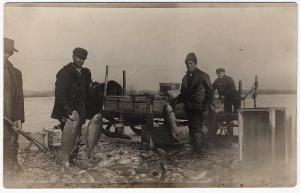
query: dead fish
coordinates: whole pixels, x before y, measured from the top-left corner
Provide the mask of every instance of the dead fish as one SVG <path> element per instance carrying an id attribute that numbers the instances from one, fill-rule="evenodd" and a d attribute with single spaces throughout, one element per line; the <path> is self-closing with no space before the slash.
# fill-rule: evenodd
<path id="1" fill-rule="evenodd" d="M 62 133 L 62 157 L 63 163 L 65 167 L 69 167 L 69 161 L 70 155 L 75 146 L 78 135 L 79 137 L 80 127 L 80 123 L 79 116 L 78 112 L 74 111 L 73 111 L 71 116 L 70 117 L 66 122 Z"/>
<path id="2" fill-rule="evenodd" d="M 95 115 L 94 116 L 90 121 L 87 127 L 87 152 L 88 158 L 91 158 L 95 145 L 97 145 L 100 137 L 102 124 L 103 124 L 103 118 L 101 114 L 99 113 Z"/>
<path id="3" fill-rule="evenodd" d="M 174 111 L 171 105 L 170 104 L 166 104 L 164 108 L 165 122 L 166 127 L 170 130 L 171 134 L 174 139 L 178 140 L 177 138 L 177 134 L 179 131 L 176 123 L 176 119 Z"/>
<path id="4" fill-rule="evenodd" d="M 196 176 L 192 177 L 189 178 L 193 180 L 198 180 L 206 176 L 207 172 L 208 171 L 204 171 L 202 172 Z"/>

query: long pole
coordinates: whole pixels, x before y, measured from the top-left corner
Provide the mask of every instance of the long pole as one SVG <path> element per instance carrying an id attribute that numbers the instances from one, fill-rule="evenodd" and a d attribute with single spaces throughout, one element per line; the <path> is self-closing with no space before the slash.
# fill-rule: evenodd
<path id="1" fill-rule="evenodd" d="M 104 109 L 104 104 L 105 98 L 107 94 L 107 89 L 108 77 L 108 73 L 109 67 L 110 66 L 106 65 L 105 79 L 104 86 L 104 95 L 102 103 L 103 104 L 102 107 L 103 111 Z"/>
<path id="2" fill-rule="evenodd" d="M 238 82 L 239 86 L 239 108 L 241 108 L 241 104 L 243 96 L 242 98 L 242 81 L 241 80 Z"/>
<path id="3" fill-rule="evenodd" d="M 110 66 L 106 65 L 105 79 L 104 92 L 104 96 L 108 95 L 107 94 L 107 87 L 108 77 L 108 73 L 109 67 Z"/>
<path id="4" fill-rule="evenodd" d="M 126 94 L 126 72 L 127 71 L 123 70 L 123 96 L 127 95 Z"/>
<path id="5" fill-rule="evenodd" d="M 256 102 L 257 94 L 258 82 L 258 78 L 256 74 L 255 79 L 254 86 L 255 88 L 253 96 L 254 104 L 254 108 L 256 108 L 257 107 Z"/>

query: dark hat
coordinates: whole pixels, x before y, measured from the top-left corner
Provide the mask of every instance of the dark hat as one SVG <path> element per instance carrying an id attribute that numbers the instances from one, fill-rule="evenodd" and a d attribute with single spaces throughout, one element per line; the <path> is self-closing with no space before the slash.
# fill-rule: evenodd
<path id="1" fill-rule="evenodd" d="M 225 69 L 223 68 L 220 68 L 216 69 L 216 72 L 217 74 L 221 72 L 225 72 Z"/>
<path id="2" fill-rule="evenodd" d="M 193 52 L 189 53 L 188 53 L 185 60 L 185 64 L 188 64 L 186 63 L 190 60 L 194 62 L 195 63 L 197 63 L 197 58 L 195 54 L 196 53 L 191 53 Z"/>
<path id="3" fill-rule="evenodd" d="M 14 48 L 14 40 L 7 38 L 4 37 L 4 49 L 5 53 L 9 53 L 14 52 L 14 51 L 19 52 L 18 50 Z"/>
<path id="4" fill-rule="evenodd" d="M 82 48 L 77 47 L 77 49 L 76 47 L 73 51 L 73 55 L 74 55 L 80 58 L 85 59 L 87 58 L 88 52 L 88 51 Z"/>

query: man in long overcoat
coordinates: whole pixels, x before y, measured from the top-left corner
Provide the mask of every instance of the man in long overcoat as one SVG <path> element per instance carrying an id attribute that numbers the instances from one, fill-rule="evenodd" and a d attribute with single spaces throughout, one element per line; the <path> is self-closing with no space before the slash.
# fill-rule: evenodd
<path id="1" fill-rule="evenodd" d="M 55 99 L 54 106 L 51 117 L 55 119 L 59 120 L 62 130 L 66 122 L 69 117 L 73 111 L 77 111 L 79 113 L 80 121 L 80 129 L 82 124 L 84 124 L 87 117 L 87 110 L 89 94 L 88 90 L 91 83 L 91 73 L 89 69 L 82 67 L 86 59 L 88 54 L 87 50 L 80 48 L 75 48 L 73 51 L 73 61 L 68 64 L 61 69 L 59 71 L 56 75 L 55 90 Z M 74 160 L 77 156 L 78 148 L 70 156 L 69 164 L 74 164 Z"/>
<path id="2" fill-rule="evenodd" d="M 4 184 L 8 180 L 10 180 L 18 174 L 22 169 L 18 162 L 17 157 L 19 144 L 18 143 L 18 134 L 14 130 L 22 129 L 22 124 L 25 120 L 24 115 L 24 109 L 23 86 L 22 75 L 21 71 L 14 67 L 10 61 L 9 62 L 9 57 L 13 55 L 14 51 L 18 51 L 14 47 L 14 41 L 8 38 L 4 38 L 4 119 L 4 145 L 3 158 L 4 180 Z M 6 120 L 8 119 L 13 122 L 13 126 Z"/>

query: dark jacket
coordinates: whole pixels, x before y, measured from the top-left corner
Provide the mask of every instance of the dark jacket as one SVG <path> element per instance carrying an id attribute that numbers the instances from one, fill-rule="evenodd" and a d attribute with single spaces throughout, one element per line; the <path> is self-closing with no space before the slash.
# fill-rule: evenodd
<path id="1" fill-rule="evenodd" d="M 76 110 L 81 114 L 79 107 L 80 103 L 84 103 L 86 109 L 88 106 L 87 102 L 89 97 L 88 91 L 91 80 L 91 73 L 89 69 L 85 68 L 81 68 L 81 76 L 73 64 L 69 62 L 69 64 L 65 66 L 56 74 L 55 93 L 55 101 L 54 106 L 51 117 L 59 120 L 63 117 L 67 117 L 67 113 L 64 107 L 68 107 L 72 110 Z M 85 116 L 81 118 L 86 119 L 86 112 L 84 112 Z"/>
<path id="2" fill-rule="evenodd" d="M 4 115 L 8 118 L 13 121 L 21 120 L 23 122 L 25 121 L 24 112 L 24 107 L 23 86 L 22 75 L 21 71 L 14 67 L 13 66 L 9 61 L 8 64 L 4 64 L 4 65 L 8 65 L 4 68 L 8 68 L 9 74 L 7 77 L 4 73 Z M 5 104 L 6 100 L 10 100 L 9 104 Z M 10 97 L 10 99 L 5 99 L 6 95 Z"/>
<path id="3" fill-rule="evenodd" d="M 182 80 L 181 89 L 179 96 L 177 98 L 177 102 L 180 103 L 180 102 L 184 103 L 187 110 L 197 110 L 204 111 L 208 110 L 208 106 L 209 104 L 213 104 L 213 90 L 210 79 L 208 74 L 196 68 L 192 73 L 187 72 L 183 78 Z M 191 74 L 192 76 L 189 75 Z"/>
<path id="4" fill-rule="evenodd" d="M 237 93 L 237 92 L 234 81 L 230 76 L 225 75 L 225 76 L 221 78 L 217 78 L 212 85 L 214 89 L 217 89 L 219 96 L 224 96 L 226 98 L 236 97 Z"/>

